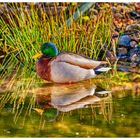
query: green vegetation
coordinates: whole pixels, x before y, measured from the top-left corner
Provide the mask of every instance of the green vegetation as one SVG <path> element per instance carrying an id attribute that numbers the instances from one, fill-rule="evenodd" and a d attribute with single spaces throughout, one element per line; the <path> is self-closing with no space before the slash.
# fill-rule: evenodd
<path id="1" fill-rule="evenodd" d="M 17 130 L 17 136 L 21 136 L 23 137 L 21 128 L 25 132 L 26 136 L 46 136 L 46 131 L 49 136 L 55 137 L 54 136 L 62 137 L 66 132 L 66 136 L 95 136 L 111 136 L 109 137 L 123 136 L 120 131 L 123 129 L 121 125 L 118 126 L 120 130 L 114 130 L 116 129 L 112 120 L 110 128 L 107 128 L 109 122 L 104 122 L 99 112 L 108 115 L 107 117 L 103 115 L 104 119 L 108 121 L 110 114 L 105 110 L 104 101 L 101 109 L 97 109 L 97 114 L 96 113 L 96 109 L 91 108 L 87 110 L 87 112 L 94 111 L 89 116 L 91 117 L 98 114 L 99 118 L 96 116 L 97 124 L 92 117 L 93 124 L 97 126 L 87 126 L 91 118 L 83 118 L 85 114 L 81 115 L 79 109 L 75 114 L 75 111 L 72 112 L 76 118 L 65 116 L 66 123 L 65 125 L 65 120 L 61 125 L 58 121 L 55 125 L 54 123 L 52 128 L 57 129 L 56 135 L 50 125 L 45 119 L 41 118 L 46 116 L 40 115 L 40 116 L 36 113 L 34 108 L 41 108 L 36 102 L 36 90 L 43 85 L 46 81 L 41 80 L 37 75 L 35 71 L 35 64 L 37 60 L 32 58 L 36 53 L 40 52 L 40 46 L 45 42 L 51 41 L 58 47 L 59 51 L 68 51 L 86 55 L 97 60 L 101 50 L 105 45 L 107 50 L 110 46 L 114 53 L 116 49 L 116 42 L 112 42 L 111 38 L 112 32 L 114 29 L 112 14 L 112 10 L 109 4 L 104 4 L 98 14 L 90 18 L 87 13 L 80 16 L 80 18 L 73 22 L 71 26 L 67 26 L 66 22 L 73 14 L 77 9 L 79 5 L 72 4 L 69 13 L 57 9 L 57 3 L 54 3 L 54 11 L 48 5 L 48 14 L 44 7 L 37 7 L 33 3 L 29 3 L 27 8 L 24 3 L 10 3 L 9 6 L 13 9 L 9 12 L 5 11 L 0 18 L 0 51 L 4 56 L 0 61 L 0 108 L 3 112 L 0 114 L 5 120 L 5 115 L 10 122 L 9 113 L 14 120 L 14 123 L 20 123 L 21 126 L 10 126 L 10 130 L 4 130 L 7 136 L 15 136 L 14 134 Z M 113 89 L 115 85 L 120 86 L 128 85 L 130 90 L 135 85 L 128 83 L 133 80 L 135 82 L 138 76 L 132 74 L 116 71 L 116 66 L 117 62 L 113 63 L 109 62 L 110 66 L 112 64 L 113 70 L 106 74 L 101 75 L 90 81 L 92 82 L 108 90 Z M 24 125 L 25 118 L 30 114 L 31 121 L 27 119 L 27 133 L 25 130 Z M 139 127 L 137 127 L 132 136 L 139 136 Z M 129 123 L 136 123 L 134 122 L 130 122 L 135 116 L 138 121 L 137 115 L 135 114 L 130 118 Z M 84 125 L 79 123 L 79 118 L 85 120 Z M 105 123 L 106 128 L 100 128 L 100 122 L 104 124 Z M 77 133 L 76 128 L 81 129 L 81 134 Z M 120 117 L 113 122 L 116 123 L 120 122 Z M 91 132 L 91 134 L 85 134 L 85 130 Z M 116 110 L 118 110 L 125 105 L 120 101 L 122 106 Z M 61 113 L 60 117 L 63 117 L 65 113 Z M 6 122 L 6 129 L 10 124 Z M 35 125 L 35 127 L 31 129 L 30 125 Z M 1 130 L 0 135 L 5 136 Z M 130 126 L 125 126 L 129 131 Z M 49 93 L 49 87 L 45 95 Z M 7 116 L 7 108 L 10 110 Z M 36 135 L 32 132 L 36 129 Z M 126 132 L 125 136 L 131 136 Z M 40 113 L 45 112 L 42 108 Z M 2 118 L 1 123 L 5 124 Z M 125 119 L 121 121 L 125 124 Z M 96 132 L 92 134 L 91 130 Z M 136 97 L 134 93 L 132 97 Z M 71 125 L 72 121 L 75 125 Z M 44 125 L 48 126 L 44 129 Z M 101 58 L 104 59 L 104 54 Z M 63 129 L 62 132 L 58 129 Z M 39 131 L 37 130 L 39 125 Z M 112 130 L 106 130 L 114 128 Z M 9 131 L 12 131 L 10 135 Z M 117 131 L 117 133 L 113 132 Z"/>

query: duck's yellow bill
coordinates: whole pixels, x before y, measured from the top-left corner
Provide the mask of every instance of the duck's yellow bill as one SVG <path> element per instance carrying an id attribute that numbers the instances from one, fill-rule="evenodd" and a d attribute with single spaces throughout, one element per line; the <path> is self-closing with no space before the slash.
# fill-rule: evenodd
<path id="1" fill-rule="evenodd" d="M 33 54 L 32 58 L 35 59 L 42 56 L 42 53 L 38 53 L 34 55 Z"/>

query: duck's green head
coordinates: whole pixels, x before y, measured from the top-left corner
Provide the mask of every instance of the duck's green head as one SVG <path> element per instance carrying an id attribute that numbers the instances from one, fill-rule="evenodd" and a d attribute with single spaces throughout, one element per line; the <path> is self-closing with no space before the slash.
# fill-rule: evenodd
<path id="1" fill-rule="evenodd" d="M 58 50 L 56 46 L 52 43 L 50 42 L 46 42 L 48 43 L 44 43 L 41 47 L 41 51 L 44 56 L 49 57 L 54 57 L 58 55 Z"/>

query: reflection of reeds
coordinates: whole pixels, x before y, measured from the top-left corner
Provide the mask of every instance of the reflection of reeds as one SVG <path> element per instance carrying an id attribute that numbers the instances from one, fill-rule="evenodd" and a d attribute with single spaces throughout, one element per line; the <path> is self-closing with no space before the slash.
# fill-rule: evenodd
<path id="1" fill-rule="evenodd" d="M 79 110 L 74 110 L 67 112 L 60 112 L 60 113 L 57 119 L 57 120 L 61 121 L 59 120 L 63 121 L 66 116 L 74 117 L 76 114 L 76 117 L 79 116 L 79 118 L 82 122 L 83 119 L 86 119 L 91 120 L 92 123 L 100 117 L 101 117 L 102 114 L 103 118 L 103 119 L 109 123 L 111 121 L 112 117 L 113 110 L 111 109 L 113 109 L 112 102 L 112 97 L 110 94 L 109 97 L 104 98 L 104 99 L 93 104 L 87 106 L 83 108 L 77 109 Z M 88 115 L 88 119 L 87 117 Z M 86 111 L 88 112 L 85 112 Z"/>
<path id="2" fill-rule="evenodd" d="M 26 79 L 16 80 L 16 82 L 14 78 L 14 80 L 10 80 L 10 81 L 6 83 L 7 90 L 10 90 L 8 91 L 4 91 L 6 92 L 2 94 L 0 98 L 0 106 L 2 110 L 3 106 L 4 108 L 6 104 L 10 104 L 12 108 L 12 112 L 15 113 L 14 121 L 16 122 L 23 111 L 24 110 L 26 110 L 24 115 L 27 116 L 29 114 L 30 114 L 32 108 L 35 104 L 35 98 L 33 94 L 32 95 L 30 98 L 28 96 L 29 96 L 28 90 L 34 86 L 37 86 L 33 83 L 35 82 L 34 78 L 35 74 L 33 77 L 29 79 L 25 78 Z M 28 102 L 27 104 L 27 99 L 28 97 Z M 20 73 L 23 74 L 25 73 Z"/>
<path id="3" fill-rule="evenodd" d="M 103 115 L 103 117 L 106 121 L 110 122 L 112 118 L 112 97 L 108 97 L 96 103 L 91 105 L 90 108 L 91 106 L 92 115 L 92 119 L 96 120 L 99 116 L 99 114 Z"/>
<path id="4" fill-rule="evenodd" d="M 101 104 L 101 111 L 103 115 L 105 120 L 109 122 L 111 121 L 112 117 L 112 110 L 113 112 L 112 107 L 112 101 L 108 100 L 110 101 L 105 102 L 107 101 L 103 101 Z"/>

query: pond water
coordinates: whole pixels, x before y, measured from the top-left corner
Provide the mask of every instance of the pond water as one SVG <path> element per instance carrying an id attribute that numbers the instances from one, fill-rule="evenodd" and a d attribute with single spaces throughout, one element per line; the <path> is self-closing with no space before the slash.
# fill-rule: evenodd
<path id="1" fill-rule="evenodd" d="M 25 98 L 22 96 L 12 100 L 13 97 L 15 97 L 14 93 L 9 92 L 1 94 L 0 97 L 0 137 L 140 137 L 140 95 L 137 91 L 133 91 L 129 90 L 125 91 L 111 92 L 100 87 L 96 85 L 89 81 L 80 83 L 67 85 L 65 84 L 58 85 L 48 84 L 43 85 L 38 88 L 28 92 L 28 96 Z"/>

